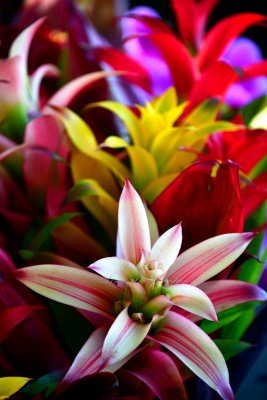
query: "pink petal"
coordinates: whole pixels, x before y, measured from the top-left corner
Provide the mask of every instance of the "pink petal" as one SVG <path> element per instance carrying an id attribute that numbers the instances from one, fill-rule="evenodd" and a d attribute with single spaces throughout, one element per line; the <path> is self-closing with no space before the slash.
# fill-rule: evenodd
<path id="1" fill-rule="evenodd" d="M 165 353 L 161 351 L 148 349 L 141 352 L 132 359 L 125 367 L 128 371 L 140 379 L 141 381 L 146 383 L 160 400 L 168 400 L 172 399 L 187 400 L 187 397 L 181 376 L 173 360 Z"/>
<path id="2" fill-rule="evenodd" d="M 128 316 L 128 308 L 124 308 L 121 312 L 117 317 L 111 327 L 108 333 L 104 342 L 102 354 L 103 368 L 108 365 L 114 364 L 128 356 L 131 353 L 140 345 L 146 336 L 151 326 L 152 322 L 145 324 L 138 323 Z"/>
<path id="3" fill-rule="evenodd" d="M 115 257 L 106 257 L 95 262 L 88 267 L 96 272 L 101 275 L 109 279 L 116 280 L 129 281 L 137 279 L 140 277 L 139 273 L 137 269 L 134 264 L 127 260 L 121 258 Z"/>
<path id="4" fill-rule="evenodd" d="M 110 76 L 114 76 L 123 75 L 123 73 L 118 71 L 98 71 L 100 72 L 95 72 L 84 75 L 72 80 L 66 84 L 55 93 L 49 100 L 49 104 L 56 106 L 67 107 L 69 106 L 76 96 L 80 95 L 83 92 L 87 90 L 92 86 L 98 81 L 106 78 Z"/>
<path id="5" fill-rule="evenodd" d="M 153 246 L 151 252 L 151 259 L 159 261 L 162 264 L 161 269 L 166 273 L 169 268 L 175 261 L 179 253 L 182 241 L 182 231 L 181 224 L 178 224 L 167 231 L 159 237 Z"/>
<path id="6" fill-rule="evenodd" d="M 212 320 L 217 322 L 217 315 L 211 300 L 203 291 L 193 285 L 181 284 L 171 286 L 162 288 L 163 293 L 168 296 L 173 303 L 178 306 L 184 309 L 200 316 L 207 319 Z"/>
<path id="7" fill-rule="evenodd" d="M 107 327 L 100 327 L 92 333 L 75 358 L 70 368 L 67 373 L 63 379 L 63 382 L 69 384 L 87 375 L 92 374 L 98 372 L 100 365 L 102 348 L 105 337 L 108 330 Z"/>
<path id="8" fill-rule="evenodd" d="M 207 334 L 202 331 L 197 325 L 180 315 L 170 311 L 167 316 L 160 330 L 155 334 L 154 339 L 172 352 L 186 364 L 191 370 L 219 393 L 224 400 L 233 400 L 233 394 L 229 382 L 229 376 L 225 360 L 217 347 Z"/>
<path id="9" fill-rule="evenodd" d="M 125 258 L 136 264 L 140 261 L 143 251 L 147 252 L 150 251 L 151 246 L 150 241 L 150 234 L 148 222 L 145 209 L 141 199 L 128 180 L 127 180 L 124 187 L 119 201 L 118 224 L 118 229 L 121 246 Z"/>
<path id="10" fill-rule="evenodd" d="M 246 302 L 258 300 L 259 301 L 267 301 L 267 293 L 262 289 L 256 285 L 241 281 L 235 280 L 215 280 L 213 281 L 205 282 L 200 285 L 201 290 L 203 290 L 209 297 L 213 303 L 217 312 L 219 312 L 232 307 L 239 304 Z"/>
<path id="11" fill-rule="evenodd" d="M 55 66 L 51 64 L 45 64 L 36 69 L 34 73 L 31 76 L 30 80 L 31 94 L 31 98 L 33 105 L 35 111 L 39 110 L 39 97 L 40 89 L 42 81 L 45 77 L 58 77 L 60 73 L 59 69 Z"/>
<path id="12" fill-rule="evenodd" d="M 185 283 L 197 285 L 212 277 L 223 270 L 238 258 L 242 253 L 255 235 L 249 232 L 240 234 L 236 233 L 220 235 L 214 237 L 206 240 L 190 248 L 181 254 L 177 259 L 177 260 L 169 270 L 167 274 L 167 278 L 171 284 L 181 283 Z"/>
<path id="13" fill-rule="evenodd" d="M 26 84 L 27 72 L 28 56 L 31 43 L 35 34 L 44 22 L 45 18 L 40 18 L 35 22 L 31 25 L 22 31 L 12 44 L 12 45 L 9 52 L 9 57 L 11 58 L 15 56 L 20 56 L 21 68 L 21 72 Z"/>
<path id="14" fill-rule="evenodd" d="M 112 317 L 113 311 L 113 303 L 117 300 L 121 293 L 121 289 L 109 281 L 97 275 L 84 270 L 71 267 L 52 265 L 39 265 L 25 268 L 13 272 L 17 279 L 36 292 L 56 301 L 89 311 L 91 311 L 108 317 Z"/>

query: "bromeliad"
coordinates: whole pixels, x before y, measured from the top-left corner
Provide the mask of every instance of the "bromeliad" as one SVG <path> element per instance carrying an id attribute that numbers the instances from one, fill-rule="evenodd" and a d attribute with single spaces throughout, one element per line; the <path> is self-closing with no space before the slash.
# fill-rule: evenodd
<path id="1" fill-rule="evenodd" d="M 158 237 L 157 225 L 152 215 L 144 206 L 141 199 L 130 183 L 126 181 L 119 203 L 118 222 L 117 256 L 100 259 L 89 266 L 94 273 L 77 268 L 54 265 L 39 265 L 16 270 L 15 275 L 20 281 L 33 290 L 51 299 L 98 314 L 101 318 L 99 326 L 81 349 L 63 381 L 67 384 L 86 375 L 102 371 L 115 372 L 139 351 L 144 349 L 150 343 L 161 345 L 173 353 L 197 375 L 213 388 L 225 399 L 233 399 L 226 363 L 221 353 L 209 336 L 205 333 L 193 322 L 193 314 L 201 318 L 217 321 L 215 306 L 219 309 L 228 308 L 245 301 L 266 299 L 266 293 L 254 285 L 232 281 L 224 281 L 223 288 L 215 281 L 210 281 L 207 288 L 202 286 L 215 300 L 213 304 L 207 294 L 197 286 L 216 275 L 239 257 L 253 237 L 252 233 L 234 233 L 217 236 L 200 243 L 184 252 L 177 258 L 182 240 L 182 231 L 181 224 L 174 226 Z"/>

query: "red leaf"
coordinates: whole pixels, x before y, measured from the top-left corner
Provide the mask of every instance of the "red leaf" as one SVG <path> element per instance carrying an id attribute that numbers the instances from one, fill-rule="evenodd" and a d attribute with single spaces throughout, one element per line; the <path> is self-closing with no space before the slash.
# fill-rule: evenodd
<path id="1" fill-rule="evenodd" d="M 227 64 L 221 61 L 217 61 L 212 64 L 203 74 L 199 80 L 195 83 L 189 97 L 190 103 L 187 112 L 192 109 L 205 100 L 210 98 L 217 97 L 222 98 L 229 86 L 237 80 L 238 76 L 234 69 Z"/>
<path id="2" fill-rule="evenodd" d="M 223 52 L 226 48 L 229 43 L 252 25 L 254 24 L 258 24 L 266 20 L 266 17 L 262 15 L 254 13 L 243 13 L 241 14 L 233 15 L 223 19 L 212 28 L 206 36 L 201 48 L 198 54 L 197 58 L 197 62 L 200 69 L 203 70 L 205 69 L 222 55 Z"/>
<path id="3" fill-rule="evenodd" d="M 141 352 L 126 364 L 125 369 L 140 379 L 141 381 L 146 383 L 161 400 L 168 400 L 172 398 L 178 398 L 181 400 L 186 400 L 187 396 L 185 390 L 180 374 L 173 360 L 165 353 L 159 350 L 153 350 L 149 349 Z"/>
<path id="4" fill-rule="evenodd" d="M 17 325 L 21 323 L 24 320 L 32 313 L 37 310 L 41 308 L 37 306 L 20 305 L 22 306 L 17 306 L 8 308 L 0 312 L 0 324 L 1 328 L 0 335 L 0 343 L 15 329 Z"/>
<path id="5" fill-rule="evenodd" d="M 130 74 L 127 74 L 126 79 L 136 84 L 148 92 L 151 90 L 150 83 L 147 71 L 143 68 L 141 64 L 119 50 L 111 47 L 98 47 L 93 50 L 93 52 L 97 58 L 101 61 L 106 63 L 111 66 L 115 70 L 126 71 Z"/>
<path id="6" fill-rule="evenodd" d="M 243 78 L 247 79 L 263 75 L 267 75 L 267 60 L 266 60 L 253 64 L 252 64 L 243 68 L 242 70 L 243 74 Z"/>
<path id="7" fill-rule="evenodd" d="M 267 153 L 267 131 L 258 129 L 259 130 L 252 130 L 247 129 L 233 132 L 223 132 L 210 136 L 207 145 L 210 155 L 215 159 L 226 160 L 230 160 L 239 164 L 242 171 L 247 175 L 259 161 L 262 160 Z"/>
<path id="8" fill-rule="evenodd" d="M 245 215 L 245 217 L 247 217 L 253 213 L 267 198 L 267 171 L 262 172 L 258 177 L 256 177 L 251 185 L 247 185 L 243 190 L 242 195 L 244 203 Z"/>
<path id="9" fill-rule="evenodd" d="M 239 176 L 238 165 L 229 162 L 225 162 L 219 165 L 215 161 L 198 162 L 182 172 L 155 200 L 151 206 L 151 210 L 155 217 L 158 223 L 160 231 L 164 231 L 169 227 L 174 225 L 181 221 L 183 229 L 183 236 L 182 251 L 204 240 L 219 234 L 234 232 L 243 232 L 244 214 L 240 196 Z"/>
<path id="10" fill-rule="evenodd" d="M 174 11 L 177 25 L 179 31 L 182 39 L 184 43 L 194 48 L 198 48 L 200 46 L 202 38 L 204 34 L 208 18 L 213 9 L 218 2 L 218 0 L 202 0 L 201 2 L 197 2 L 194 0 L 188 0 L 184 1 L 178 0 L 172 0 L 172 7 Z"/>
<path id="11" fill-rule="evenodd" d="M 153 43 L 158 49 L 160 51 L 168 66 L 172 75 L 173 81 L 179 97 L 186 97 L 190 91 L 194 83 L 199 77 L 199 72 L 192 57 L 184 45 L 174 36 L 170 34 L 164 33 L 158 33 L 146 35 L 144 36 L 153 42 Z"/>
<path id="12" fill-rule="evenodd" d="M 31 150 L 26 152 L 23 167 L 24 176 L 30 196 L 38 207 L 42 205 L 46 206 L 49 215 L 53 215 L 57 212 L 60 205 L 67 192 L 67 166 L 62 162 L 53 159 L 52 154 L 56 154 L 66 160 L 69 150 L 67 140 L 63 133 L 63 128 L 60 122 L 55 116 L 49 115 L 45 115 L 31 121 L 27 126 L 25 136 L 25 143 L 39 145 L 48 150 L 47 154 L 43 154 L 38 151 Z"/>

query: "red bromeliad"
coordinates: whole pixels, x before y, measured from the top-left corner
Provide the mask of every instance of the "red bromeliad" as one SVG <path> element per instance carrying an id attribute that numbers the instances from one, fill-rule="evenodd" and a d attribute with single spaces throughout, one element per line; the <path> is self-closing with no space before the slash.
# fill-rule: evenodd
<path id="1" fill-rule="evenodd" d="M 40 265 L 24 268 L 15 272 L 16 277 L 28 287 L 47 297 L 101 316 L 103 321 L 90 337 L 76 357 L 63 382 L 68 384 L 87 375 L 102 371 L 115 372 L 140 351 L 145 350 L 149 342 L 160 344 L 174 354 L 196 374 L 219 393 L 223 399 L 233 399 L 233 395 L 229 382 L 227 366 L 221 353 L 209 336 L 191 320 L 203 318 L 217 321 L 216 312 L 250 300 L 263 300 L 267 298 L 266 293 L 256 286 L 244 282 L 227 280 L 205 282 L 223 270 L 239 257 L 254 236 L 252 233 L 236 233 L 220 235 L 204 241 L 185 251 L 178 257 L 182 240 L 182 231 L 181 224 L 174 226 L 158 237 L 157 227 L 152 215 L 144 206 L 139 196 L 127 180 L 119 201 L 117 257 L 106 257 L 95 262 L 88 267 L 95 272 L 91 272 L 78 268 L 54 265 Z"/>

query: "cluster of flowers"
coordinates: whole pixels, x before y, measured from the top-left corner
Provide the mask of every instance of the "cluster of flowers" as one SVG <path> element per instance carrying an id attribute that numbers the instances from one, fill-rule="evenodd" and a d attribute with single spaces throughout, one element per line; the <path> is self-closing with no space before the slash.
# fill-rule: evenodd
<path id="1" fill-rule="evenodd" d="M 267 184 L 266 156 L 267 152 L 267 109 L 264 95 L 267 90 L 267 65 L 255 43 L 240 35 L 251 26 L 266 24 L 266 17 L 253 13 L 235 14 L 220 21 L 207 32 L 207 22 L 218 0 L 172 0 L 171 4 L 178 34 L 151 8 L 141 7 L 128 11 L 116 9 L 114 1 L 92 2 L 68 0 L 35 1 L 25 0 L 12 24 L 1 27 L 0 96 L 0 327 L 0 399 L 70 399 L 79 398 L 169 400 L 197 398 L 188 388 L 193 379 L 200 378 L 225 400 L 234 398 L 225 361 L 251 346 L 241 339 L 253 321 L 259 302 L 267 299 L 267 293 L 258 284 L 264 270 Z"/>

